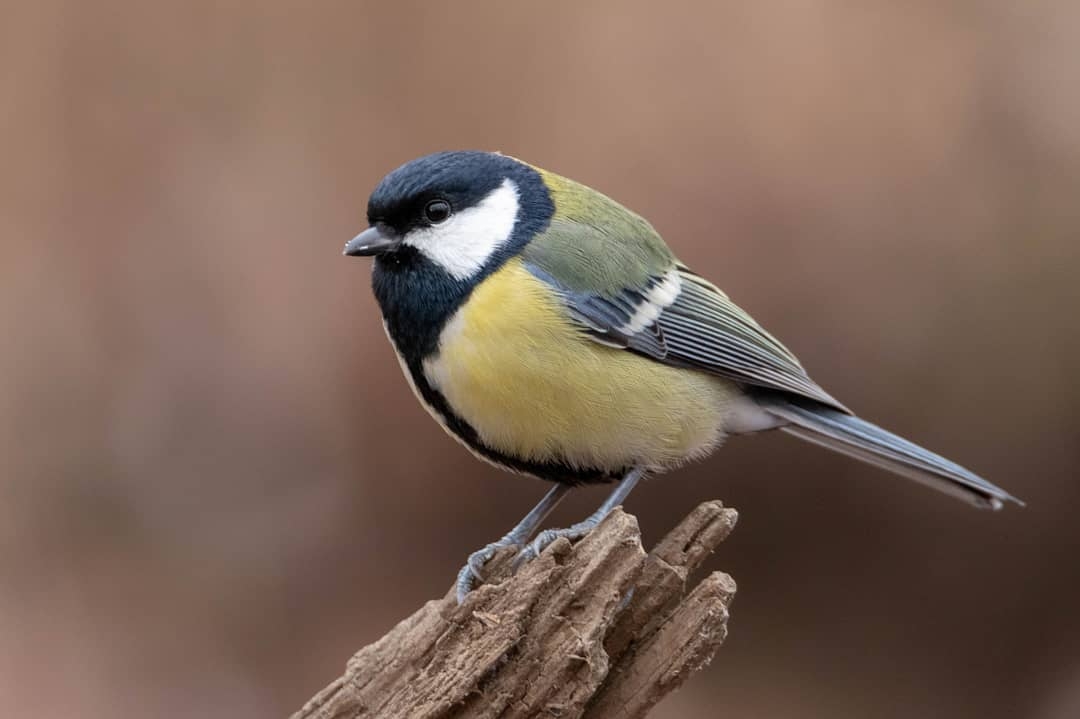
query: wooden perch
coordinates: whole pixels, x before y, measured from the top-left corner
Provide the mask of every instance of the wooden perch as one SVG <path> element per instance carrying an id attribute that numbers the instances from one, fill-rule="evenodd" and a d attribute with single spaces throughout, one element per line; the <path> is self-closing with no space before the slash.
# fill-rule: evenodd
<path id="1" fill-rule="evenodd" d="M 562 538 L 512 577 L 506 551 L 488 564 L 489 581 L 471 593 L 464 604 L 457 606 L 452 588 L 441 600 L 432 600 L 377 641 L 359 650 L 348 663 L 346 672 L 309 701 L 292 719 L 552 717 L 598 719 L 642 717 L 662 698 L 710 662 L 725 637 L 729 606 L 736 586 L 729 575 L 715 571 L 687 593 L 687 577 L 733 529 L 737 512 L 714 500 L 698 506 L 646 556 L 642 548 L 636 518 L 616 509 L 599 527 L 574 545 Z"/>

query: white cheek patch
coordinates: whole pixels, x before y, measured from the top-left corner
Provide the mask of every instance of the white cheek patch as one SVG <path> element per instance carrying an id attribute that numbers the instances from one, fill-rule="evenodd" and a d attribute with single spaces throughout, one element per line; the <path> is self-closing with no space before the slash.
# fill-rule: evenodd
<path id="1" fill-rule="evenodd" d="M 477 205 L 453 214 L 445 223 L 414 230 L 406 235 L 403 242 L 416 248 L 458 280 L 465 280 L 475 275 L 495 252 L 509 240 L 515 226 L 519 209 L 518 191 L 514 182 L 507 178 L 499 187 L 494 190 Z"/>

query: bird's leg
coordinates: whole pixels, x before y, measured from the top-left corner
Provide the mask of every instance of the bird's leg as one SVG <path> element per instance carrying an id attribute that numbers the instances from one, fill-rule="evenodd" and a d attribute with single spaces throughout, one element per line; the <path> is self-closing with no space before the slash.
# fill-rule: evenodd
<path id="1" fill-rule="evenodd" d="M 646 473 L 644 467 L 635 467 L 623 478 L 600 507 L 591 515 L 583 521 L 563 529 L 549 529 L 542 532 L 516 557 L 514 564 L 515 569 L 540 555 L 545 548 L 561 536 L 574 541 L 584 536 L 594 528 L 615 508 L 621 504 Z"/>
<path id="2" fill-rule="evenodd" d="M 503 547 L 521 547 L 527 542 L 539 525 L 571 489 L 570 485 L 558 484 L 549 490 L 537 505 L 505 536 L 470 555 L 465 566 L 459 571 L 456 583 L 456 591 L 458 603 L 462 603 L 465 597 L 472 589 L 476 581 L 482 581 L 482 568 Z"/>

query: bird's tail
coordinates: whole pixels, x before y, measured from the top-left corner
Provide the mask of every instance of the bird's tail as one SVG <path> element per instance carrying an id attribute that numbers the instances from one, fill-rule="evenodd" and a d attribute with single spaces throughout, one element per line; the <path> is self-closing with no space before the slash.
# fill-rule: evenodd
<path id="1" fill-rule="evenodd" d="M 966 501 L 980 508 L 1000 509 L 1005 501 L 1024 504 L 1005 491 L 966 469 L 942 457 L 860 418 L 815 403 L 780 397 L 759 398 L 759 403 L 767 412 L 788 423 L 781 428 L 785 431 L 806 440 L 884 468 Z"/>

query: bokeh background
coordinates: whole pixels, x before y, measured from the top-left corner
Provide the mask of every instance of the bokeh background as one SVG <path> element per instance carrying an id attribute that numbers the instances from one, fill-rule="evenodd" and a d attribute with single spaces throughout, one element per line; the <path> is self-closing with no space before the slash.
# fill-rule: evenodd
<path id="1" fill-rule="evenodd" d="M 383 174 L 411 157 L 447 147 L 498 149 L 594 185 L 650 218 L 686 262 L 716 281 L 799 354 L 817 380 L 859 412 L 981 471 L 1029 502 L 993 516 L 780 434 L 736 441 L 709 461 L 645 484 L 627 502 L 652 541 L 699 501 L 718 497 L 741 511 L 740 527 L 708 566 L 732 572 L 739 584 L 729 640 L 709 670 L 655 710 L 655 717 L 1080 717 L 1079 359 L 1080 355 L 1080 4 L 1067 0 L 715 3 L 142 2 L 46 0 L 0 7 L 0 715 L 101 717 L 284 717 L 340 672 L 349 654 L 446 589 L 467 553 L 506 531 L 545 488 L 481 465 L 441 432 L 412 398 L 382 332 L 365 262 L 341 257 L 342 244 L 364 225 L 365 197 Z M 567 502 L 554 521 L 573 522 L 602 499 L 594 488 Z"/>

